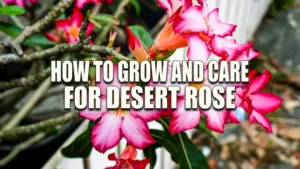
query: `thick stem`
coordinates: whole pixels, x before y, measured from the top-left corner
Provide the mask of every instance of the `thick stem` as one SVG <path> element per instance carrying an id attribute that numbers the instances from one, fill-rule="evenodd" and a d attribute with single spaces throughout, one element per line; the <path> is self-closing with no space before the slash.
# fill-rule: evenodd
<path id="1" fill-rule="evenodd" d="M 7 125 L 4 127 L 2 131 L 10 129 L 18 125 L 22 120 L 29 112 L 33 107 L 39 100 L 46 90 L 47 89 L 50 87 L 51 83 L 50 78 L 48 78 L 44 80 L 44 81 L 30 98 L 14 117 L 11 121 L 9 121 Z"/>
<path id="2" fill-rule="evenodd" d="M 39 132 L 46 131 L 44 130 L 50 129 L 59 125 L 60 125 L 73 121 L 81 119 L 79 116 L 78 112 L 74 111 L 69 113 L 68 113 L 60 117 L 55 118 L 43 121 L 37 123 L 19 127 L 13 128 L 12 129 L 4 130 L 0 132 L 0 140 L 13 140 L 19 137 L 32 134 Z"/>
<path id="3" fill-rule="evenodd" d="M 47 68 L 47 69 L 38 74 L 29 76 L 30 77 L 23 77 L 19 79 L 15 79 L 8 82 L 0 82 L 0 90 L 5 89 L 17 87 L 24 87 L 33 86 L 38 84 L 48 77 L 49 77 L 50 73 L 50 68 Z"/>

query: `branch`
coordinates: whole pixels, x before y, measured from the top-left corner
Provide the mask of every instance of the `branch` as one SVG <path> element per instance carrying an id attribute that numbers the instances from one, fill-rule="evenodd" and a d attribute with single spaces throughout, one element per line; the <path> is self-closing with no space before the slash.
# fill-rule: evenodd
<path id="1" fill-rule="evenodd" d="M 43 81 L 43 82 L 25 104 L 13 118 L 11 121 L 10 120 L 6 126 L 5 125 L 2 131 L 13 128 L 14 127 L 19 124 L 22 120 L 28 113 L 39 100 L 43 94 L 44 94 L 45 90 L 49 88 L 51 84 L 50 78 L 48 78 Z"/>
<path id="2" fill-rule="evenodd" d="M 0 161 L 0 167 L 4 166 L 5 165 L 14 159 L 19 153 L 28 148 L 39 141 L 43 139 L 46 135 L 45 133 L 39 133 L 35 135 L 29 139 L 19 144 L 6 156 L 2 159 Z"/>
<path id="3" fill-rule="evenodd" d="M 121 54 L 117 52 L 111 48 L 105 46 L 89 45 L 83 45 L 79 42 L 75 43 L 69 44 L 63 44 L 57 45 L 51 48 L 41 51 L 26 55 L 24 55 L 19 58 L 0 58 L 0 66 L 1 64 L 18 63 L 24 63 L 43 59 L 60 53 L 69 52 L 73 52 L 83 50 L 87 52 L 100 53 L 98 54 L 111 55 L 117 57 L 124 60 L 129 60 L 128 58 Z"/>
<path id="4" fill-rule="evenodd" d="M 61 116 L 56 118 L 55 118 L 43 121 L 37 123 L 19 127 L 13 128 L 8 130 L 4 130 L 1 132 L 0 133 L 0 140 L 12 140 L 22 136 L 27 135 L 34 134 L 39 132 L 44 131 L 50 128 L 56 127 L 56 126 L 64 124 L 68 122 L 81 119 L 79 116 L 78 112 L 74 111 Z"/>
<path id="5" fill-rule="evenodd" d="M 15 40 L 17 43 L 21 43 L 25 41 L 26 39 L 27 38 L 34 34 L 39 32 L 45 28 L 47 26 L 51 24 L 51 23 L 65 12 L 65 10 L 71 6 L 75 0 L 60 0 L 60 2 L 49 12 L 48 12 L 46 16 L 37 22 L 33 25 L 25 28 L 21 33 Z"/>
<path id="6" fill-rule="evenodd" d="M 50 72 L 50 68 L 49 68 L 36 75 L 32 75 L 26 78 L 27 77 L 23 77 L 19 79 L 15 79 L 8 82 L 0 82 L 0 90 L 5 89 L 17 87 L 24 87 L 33 86 L 38 84 L 49 76 L 51 71 Z"/>

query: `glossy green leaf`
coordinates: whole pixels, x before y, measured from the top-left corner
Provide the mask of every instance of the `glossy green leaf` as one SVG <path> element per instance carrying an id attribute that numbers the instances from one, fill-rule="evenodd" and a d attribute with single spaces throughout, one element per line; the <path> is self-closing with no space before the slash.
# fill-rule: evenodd
<path id="1" fill-rule="evenodd" d="M 0 9 L 0 16 L 1 14 L 4 15 L 20 15 L 25 13 L 26 12 L 25 9 L 19 6 L 11 5 L 7 5 L 9 6 L 1 6 Z"/>
<path id="2" fill-rule="evenodd" d="M 0 31 L 1 31 L 6 34 L 14 38 L 15 38 L 21 33 L 22 29 L 15 25 L 11 23 L 0 21 Z"/>
<path id="3" fill-rule="evenodd" d="M 112 15 L 108 14 L 98 14 L 94 16 L 89 17 L 91 18 L 89 19 L 95 20 L 93 21 L 108 23 L 116 25 L 119 25 L 120 23 L 119 19 L 116 17 Z"/>
<path id="4" fill-rule="evenodd" d="M 144 155 L 145 157 L 150 159 L 150 169 L 154 169 L 154 167 L 156 163 L 157 157 L 156 153 L 156 149 L 160 147 L 159 144 L 155 143 L 156 144 L 153 144 L 149 146 L 144 149 L 143 150 Z"/>
<path id="5" fill-rule="evenodd" d="M 143 27 L 136 25 L 132 26 L 129 26 L 129 27 L 132 32 L 142 43 L 145 49 L 148 49 L 153 43 L 154 45 L 154 41 L 151 36 Z"/>
<path id="6" fill-rule="evenodd" d="M 101 28 L 102 26 L 100 22 L 92 18 L 89 18 L 89 21 L 95 25 L 96 27 Z"/>
<path id="7" fill-rule="evenodd" d="M 89 156 L 91 152 L 93 146 L 90 140 L 90 132 L 88 129 L 85 131 L 80 135 L 69 145 L 63 148 L 61 151 L 64 156 L 70 158 L 85 158 Z"/>

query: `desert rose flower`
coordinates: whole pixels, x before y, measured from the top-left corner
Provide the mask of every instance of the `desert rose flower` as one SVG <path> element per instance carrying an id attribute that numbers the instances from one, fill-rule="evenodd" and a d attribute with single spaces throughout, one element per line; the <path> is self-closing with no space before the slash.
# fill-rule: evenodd
<path id="1" fill-rule="evenodd" d="M 109 84 L 104 82 L 103 79 L 96 85 L 100 88 L 102 99 L 101 97 L 102 109 L 100 110 L 91 110 L 87 109 L 80 111 L 80 115 L 83 117 L 93 121 L 100 120 L 92 129 L 91 137 L 92 143 L 96 150 L 100 152 L 105 152 L 109 149 L 117 145 L 122 137 L 126 139 L 129 144 L 139 149 L 143 149 L 149 145 L 154 143 L 155 141 L 150 134 L 147 122 L 151 121 L 155 119 L 159 118 L 159 112 L 155 111 L 145 111 L 139 110 L 137 111 L 133 109 L 123 110 L 120 108 L 116 110 L 110 110 L 106 109 L 106 89 L 108 86 L 123 87 L 127 84 L 121 84 L 118 80 L 118 78 L 114 78 L 114 80 Z M 116 76 L 118 72 L 118 66 L 114 64 L 114 72 Z M 133 86 L 128 84 L 127 86 Z"/>
<path id="2" fill-rule="evenodd" d="M 112 4 L 114 0 L 76 0 L 76 7 L 80 9 L 82 9 L 83 8 L 85 4 L 91 3 L 95 4 L 102 3 L 100 2 L 105 3 Z"/>
<path id="3" fill-rule="evenodd" d="M 128 41 L 128 45 L 130 50 L 135 57 L 138 62 L 141 62 L 147 60 L 149 56 L 148 55 L 141 42 L 131 31 L 127 26 L 126 28 L 127 37 Z"/>
<path id="4" fill-rule="evenodd" d="M 148 164 L 150 160 L 148 159 L 140 160 L 136 160 L 137 152 L 137 151 L 134 147 L 129 145 L 125 149 L 122 153 L 119 159 L 118 159 L 114 153 L 109 155 L 108 158 L 108 159 L 112 161 L 116 161 L 116 165 L 112 167 L 108 167 L 105 169 L 145 169 Z"/>
<path id="5" fill-rule="evenodd" d="M 79 42 L 79 35 L 81 23 L 82 23 L 84 19 L 84 15 L 81 13 L 79 9 L 75 8 L 73 10 L 72 16 L 71 14 L 70 18 L 58 20 L 55 23 L 55 27 L 57 35 L 52 34 L 48 33 L 45 33 L 45 35 L 48 39 L 52 41 L 57 42 L 67 41 L 69 43 Z M 89 23 L 86 31 L 86 35 L 89 36 L 92 32 L 94 25 L 91 23 Z"/>
<path id="6" fill-rule="evenodd" d="M 7 4 L 14 4 L 22 7 L 26 7 L 25 6 L 27 2 L 34 4 L 38 3 L 39 0 L 5 0 L 3 1 Z"/>
<path id="7" fill-rule="evenodd" d="M 269 71 L 265 70 L 261 75 L 254 78 L 256 71 L 253 71 L 249 73 L 250 77 L 249 78 L 251 79 L 247 87 L 243 88 L 240 88 L 236 90 L 236 106 L 239 107 L 243 108 L 249 115 L 249 119 L 250 123 L 252 123 L 256 122 L 263 126 L 268 132 L 272 133 L 272 129 L 269 120 L 264 115 L 272 112 L 276 110 L 281 106 L 282 100 L 281 98 L 271 93 L 265 92 L 261 92 L 261 91 L 267 84 L 271 79 L 272 75 Z"/>

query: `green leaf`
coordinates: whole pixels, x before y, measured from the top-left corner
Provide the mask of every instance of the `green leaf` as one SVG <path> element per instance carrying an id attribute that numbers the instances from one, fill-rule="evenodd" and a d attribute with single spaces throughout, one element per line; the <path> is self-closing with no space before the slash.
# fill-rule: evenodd
<path id="1" fill-rule="evenodd" d="M 37 35 L 34 35 L 28 38 L 24 43 L 24 45 L 32 47 L 39 46 L 51 46 L 55 45 L 55 43 L 51 41 L 48 40 L 44 35 L 40 34 L 35 34 Z"/>
<path id="2" fill-rule="evenodd" d="M 25 46 L 35 47 L 36 46 L 51 46 L 55 44 L 54 42 L 49 41 L 46 37 L 41 34 L 37 34 L 28 38 L 24 43 Z M 0 31 L 1 31 L 10 36 L 13 38 L 16 38 L 22 31 L 22 29 L 15 25 L 10 23 L 0 21 Z"/>
<path id="3" fill-rule="evenodd" d="M 184 133 L 175 134 L 179 141 L 180 156 L 181 154 L 180 161 L 180 169 L 209 169 L 205 156 L 202 153 L 191 141 L 187 136 L 185 133 Z"/>
<path id="4" fill-rule="evenodd" d="M 119 25 L 120 23 L 119 19 L 116 17 L 112 15 L 108 14 L 98 14 L 89 18 L 93 20 L 95 20 L 93 21 L 108 23 L 116 25 Z"/>
<path id="5" fill-rule="evenodd" d="M 130 0 L 129 3 L 134 7 L 136 14 L 138 14 L 139 15 L 141 11 L 141 7 L 139 2 L 137 1 L 139 0 Z"/>
<path id="6" fill-rule="evenodd" d="M 154 45 L 154 41 L 151 36 L 143 27 L 136 25 L 132 26 L 129 26 L 129 27 L 132 32 L 142 43 L 145 49 L 148 49 L 153 43 Z"/>
<path id="7" fill-rule="evenodd" d="M 15 25 L 7 22 L 0 21 L 0 31 L 1 31 L 10 36 L 14 38 L 15 38 L 21 33 L 22 29 Z"/>
<path id="8" fill-rule="evenodd" d="M 20 15 L 25 13 L 26 12 L 25 9 L 19 6 L 11 5 L 7 5 L 9 6 L 1 6 L 0 9 L 0 14 L 7 15 Z"/>
<path id="9" fill-rule="evenodd" d="M 96 20 L 92 18 L 89 18 L 89 21 L 95 25 L 96 27 L 101 28 L 102 27 L 100 22 L 99 22 Z"/>
<path id="10" fill-rule="evenodd" d="M 211 130 L 208 129 L 205 124 L 207 123 L 203 120 L 201 120 L 198 126 L 195 127 L 195 129 L 196 129 L 203 132 L 212 138 L 216 141 L 217 141 L 215 137 L 212 133 Z"/>
<path id="11" fill-rule="evenodd" d="M 156 153 L 156 149 L 160 147 L 160 145 L 156 143 L 154 144 L 153 144 L 149 146 L 144 149 L 143 150 L 144 155 L 145 157 L 150 159 L 150 169 L 154 169 L 154 167 L 156 163 L 157 158 Z"/>
<path id="12" fill-rule="evenodd" d="M 63 148 L 61 151 L 64 156 L 70 158 L 85 158 L 89 156 L 91 152 L 93 146 L 90 140 L 90 132 L 88 129 L 85 131 L 80 135 L 69 145 Z"/>

